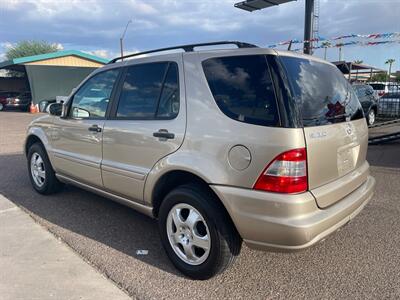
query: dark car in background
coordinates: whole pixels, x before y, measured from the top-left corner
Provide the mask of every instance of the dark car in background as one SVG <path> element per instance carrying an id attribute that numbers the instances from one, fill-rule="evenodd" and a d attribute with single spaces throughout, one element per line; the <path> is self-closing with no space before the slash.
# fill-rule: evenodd
<path id="1" fill-rule="evenodd" d="M 370 85 L 360 84 L 355 84 L 357 85 L 353 85 L 353 87 L 355 91 L 362 106 L 365 115 L 367 120 L 368 125 L 372 125 L 374 124 L 376 119 L 376 115 L 378 114 L 378 101 L 379 99 L 374 90 Z"/>
<path id="2" fill-rule="evenodd" d="M 0 91 L 0 111 L 4 110 L 5 109 L 8 102 L 7 98 L 15 97 L 20 93 L 16 92 Z"/>
<path id="3" fill-rule="evenodd" d="M 392 119 L 396 119 L 400 118 L 400 87 L 398 92 L 393 92 L 386 94 L 382 97 L 380 98 L 379 103 L 379 116 L 388 120 Z"/>
<path id="4" fill-rule="evenodd" d="M 19 109 L 23 111 L 28 111 L 32 100 L 30 92 L 20 92 L 22 93 L 18 93 L 8 96 L 6 99 L 5 103 L 4 108 L 15 108 Z"/>

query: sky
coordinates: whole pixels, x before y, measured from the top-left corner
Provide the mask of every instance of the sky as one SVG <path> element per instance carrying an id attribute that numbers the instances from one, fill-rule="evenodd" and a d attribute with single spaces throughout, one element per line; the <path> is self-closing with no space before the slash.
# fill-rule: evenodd
<path id="1" fill-rule="evenodd" d="M 111 58 L 119 55 L 119 39 L 129 19 L 133 21 L 128 28 L 124 41 L 125 52 L 133 52 L 182 44 L 224 40 L 237 40 L 254 43 L 260 46 L 266 46 L 291 39 L 303 39 L 305 0 L 300 0 L 275 7 L 250 13 L 233 7 L 236 0 L 82 0 L 0 0 L 0 60 L 3 60 L 5 51 L 16 42 L 23 40 L 44 40 L 58 45 L 59 49 L 70 49 L 86 51 L 99 56 Z M 328 38 L 351 33 L 360 34 L 400 32 L 400 0 L 320 0 L 319 36 Z M 399 43 L 369 47 L 353 46 L 343 47 L 342 57 L 348 61 L 361 60 L 365 63 L 386 69 L 385 61 L 389 58 L 395 58 L 394 70 L 400 70 L 400 36 Z M 327 51 L 329 61 L 337 61 L 339 57 L 338 48 L 332 48 Z M 315 55 L 323 58 L 323 50 L 317 50 Z"/>

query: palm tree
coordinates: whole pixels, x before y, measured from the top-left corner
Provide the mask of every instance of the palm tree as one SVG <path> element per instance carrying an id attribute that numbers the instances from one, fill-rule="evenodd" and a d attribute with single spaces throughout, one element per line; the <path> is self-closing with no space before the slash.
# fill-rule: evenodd
<path id="1" fill-rule="evenodd" d="M 324 47 L 324 58 L 326 61 L 327 53 L 327 48 L 331 46 L 331 43 L 329 41 L 325 41 L 320 44 Z"/>
<path id="2" fill-rule="evenodd" d="M 390 77 L 391 73 L 392 65 L 395 61 L 395 59 L 388 59 L 385 63 L 385 64 L 389 64 L 388 79 L 387 81 L 390 82 Z"/>
<path id="3" fill-rule="evenodd" d="M 363 62 L 363 60 L 356 60 L 352 62 L 355 64 L 362 64 Z M 356 73 L 356 82 L 358 79 L 358 74 L 359 70 L 357 68 Z"/>

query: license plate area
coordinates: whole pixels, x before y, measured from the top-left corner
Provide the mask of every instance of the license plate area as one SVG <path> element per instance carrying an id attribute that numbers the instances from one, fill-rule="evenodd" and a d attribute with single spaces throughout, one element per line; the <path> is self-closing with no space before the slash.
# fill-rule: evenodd
<path id="1" fill-rule="evenodd" d="M 337 163 L 338 173 L 339 177 L 343 176 L 354 170 L 357 164 L 358 159 L 360 152 L 360 145 L 358 144 L 353 143 L 339 148 L 337 152 Z"/>

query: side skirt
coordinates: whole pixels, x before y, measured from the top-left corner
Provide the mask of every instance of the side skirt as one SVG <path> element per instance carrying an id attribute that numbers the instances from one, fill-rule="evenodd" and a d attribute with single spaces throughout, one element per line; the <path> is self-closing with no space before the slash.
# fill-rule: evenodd
<path id="1" fill-rule="evenodd" d="M 154 219 L 153 212 L 153 207 L 147 206 L 134 202 L 133 201 L 123 197 L 115 195 L 103 190 L 77 181 L 64 175 L 56 174 L 56 177 L 62 182 L 69 184 L 74 185 L 85 190 L 95 193 L 99 195 L 110 199 L 123 205 L 127 206 L 136 210 L 139 212 L 144 214 Z"/>

